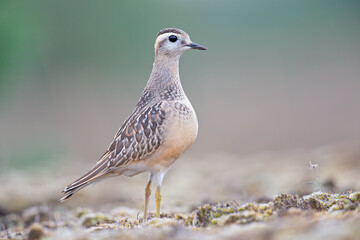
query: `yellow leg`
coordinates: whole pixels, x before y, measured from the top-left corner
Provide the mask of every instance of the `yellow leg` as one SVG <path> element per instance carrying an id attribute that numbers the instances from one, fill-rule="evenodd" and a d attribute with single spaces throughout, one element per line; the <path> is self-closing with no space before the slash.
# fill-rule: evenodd
<path id="1" fill-rule="evenodd" d="M 151 179 L 146 186 L 145 191 L 145 197 L 144 212 L 144 216 L 143 221 L 146 222 L 147 218 L 148 207 L 149 199 L 149 198 L 151 194 L 151 188 L 150 190 L 151 184 Z"/>
<path id="2" fill-rule="evenodd" d="M 160 187 L 157 187 L 156 190 L 155 194 L 156 206 L 156 217 L 159 218 L 160 218 L 160 208 L 161 198 L 160 191 Z"/>

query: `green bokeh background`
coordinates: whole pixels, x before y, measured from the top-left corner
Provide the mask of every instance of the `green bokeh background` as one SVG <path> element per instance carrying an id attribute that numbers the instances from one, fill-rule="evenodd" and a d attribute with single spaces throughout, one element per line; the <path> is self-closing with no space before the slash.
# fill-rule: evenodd
<path id="1" fill-rule="evenodd" d="M 223 152 L 238 154 L 306 148 L 342 143 L 360 144 L 360 1 L 294 1 L 290 0 L 204 1 L 187 1 L 0 1 L 0 171 L 11 169 L 29 169 L 56 164 L 60 165 L 74 159 L 95 162 L 105 149 L 118 128 L 136 103 L 150 73 L 152 65 L 154 37 L 159 30 L 166 27 L 176 27 L 187 31 L 194 42 L 207 46 L 208 52 L 188 52 L 182 57 L 180 73 L 183 85 L 197 112 L 200 125 L 198 140 L 190 152 L 194 153 Z"/>

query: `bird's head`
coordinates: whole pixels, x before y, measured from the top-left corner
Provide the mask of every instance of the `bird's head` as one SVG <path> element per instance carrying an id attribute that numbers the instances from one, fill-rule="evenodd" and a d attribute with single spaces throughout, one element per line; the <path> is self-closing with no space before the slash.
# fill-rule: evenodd
<path id="1" fill-rule="evenodd" d="M 191 42 L 189 35 L 185 32 L 179 29 L 173 28 L 167 28 L 162 30 L 157 34 L 154 48 L 155 48 L 155 55 L 161 55 L 169 57 L 179 57 L 186 51 L 191 49 L 206 50 L 204 46 Z"/>

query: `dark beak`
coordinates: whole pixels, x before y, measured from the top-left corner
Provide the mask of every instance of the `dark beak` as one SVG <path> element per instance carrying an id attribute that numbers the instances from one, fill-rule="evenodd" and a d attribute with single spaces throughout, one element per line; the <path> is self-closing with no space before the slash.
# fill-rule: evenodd
<path id="1" fill-rule="evenodd" d="M 195 43 L 192 43 L 185 45 L 193 49 L 203 50 L 207 50 L 205 47 Z"/>

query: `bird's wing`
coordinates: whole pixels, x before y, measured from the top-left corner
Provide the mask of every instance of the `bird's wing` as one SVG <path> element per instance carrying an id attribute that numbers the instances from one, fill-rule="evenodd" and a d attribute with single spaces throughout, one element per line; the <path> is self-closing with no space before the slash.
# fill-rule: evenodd
<path id="1" fill-rule="evenodd" d="M 65 200 L 82 188 L 94 182 L 101 180 L 115 169 L 121 166 L 124 166 L 132 162 L 144 159 L 158 150 L 164 141 L 163 134 L 163 122 L 165 118 L 166 112 L 164 108 L 165 102 L 159 102 L 149 106 L 136 107 L 134 111 L 125 121 L 115 136 L 108 149 L 92 169 L 84 175 L 65 188 L 63 192 L 67 195 L 61 199 L 61 201 Z"/>
<path id="2" fill-rule="evenodd" d="M 166 113 L 164 109 L 164 102 L 160 102 L 153 105 L 146 107 L 139 111 L 135 111 L 125 122 L 119 130 L 108 150 L 111 154 L 107 163 L 108 167 L 110 168 L 122 166 L 133 161 L 144 159 L 156 151 L 163 144 L 163 123 Z"/>

